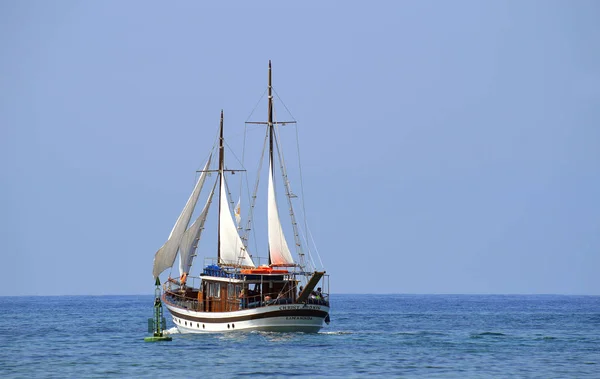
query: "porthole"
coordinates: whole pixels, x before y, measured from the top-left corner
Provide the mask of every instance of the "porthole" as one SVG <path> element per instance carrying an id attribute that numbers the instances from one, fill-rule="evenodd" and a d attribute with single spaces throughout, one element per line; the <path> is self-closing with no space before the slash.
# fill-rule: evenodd
<path id="1" fill-rule="evenodd" d="M 234 327 L 235 329 L 235 325 L 233 324 L 231 324 L 233 329 Z"/>
<path id="2" fill-rule="evenodd" d="M 228 330 L 230 328 L 230 324 L 227 324 Z"/>
<path id="3" fill-rule="evenodd" d="M 185 326 L 187 326 L 187 321 L 185 321 Z"/>
<path id="4" fill-rule="evenodd" d="M 197 328 L 199 328 L 200 327 L 198 322 L 197 324 Z"/>
<path id="5" fill-rule="evenodd" d="M 203 327 L 204 330 L 205 328 L 205 324 L 204 323 L 202 327 Z"/>

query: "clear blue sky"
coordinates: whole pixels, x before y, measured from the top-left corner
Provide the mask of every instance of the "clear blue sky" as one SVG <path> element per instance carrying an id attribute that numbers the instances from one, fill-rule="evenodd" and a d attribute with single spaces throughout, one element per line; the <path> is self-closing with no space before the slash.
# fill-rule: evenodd
<path id="1" fill-rule="evenodd" d="M 331 2 L 255 2 L 147 1 L 0 1 L 0 152 L 1 156 L 0 217 L 2 295 L 141 294 L 153 291 L 151 269 L 154 252 L 163 244 L 192 187 L 195 173 L 213 142 L 221 109 L 225 109 L 229 135 L 238 132 L 266 87 L 266 63 L 273 59 L 275 88 L 299 123 L 308 219 L 335 293 L 523 293 L 600 294 L 600 3 L 593 1 L 433 1 Z"/>

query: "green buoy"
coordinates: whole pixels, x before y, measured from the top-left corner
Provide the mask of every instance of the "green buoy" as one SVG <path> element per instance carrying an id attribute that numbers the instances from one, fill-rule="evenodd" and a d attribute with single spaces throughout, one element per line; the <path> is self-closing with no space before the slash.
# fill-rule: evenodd
<path id="1" fill-rule="evenodd" d="M 153 334 L 152 336 L 144 338 L 144 341 L 149 342 L 167 341 L 171 341 L 172 337 L 164 335 L 163 336 L 163 332 L 166 328 L 166 321 L 163 316 L 163 312 L 162 303 L 160 298 L 161 296 L 160 281 L 158 277 L 156 279 L 155 286 L 154 317 L 148 319 L 148 332 Z"/>

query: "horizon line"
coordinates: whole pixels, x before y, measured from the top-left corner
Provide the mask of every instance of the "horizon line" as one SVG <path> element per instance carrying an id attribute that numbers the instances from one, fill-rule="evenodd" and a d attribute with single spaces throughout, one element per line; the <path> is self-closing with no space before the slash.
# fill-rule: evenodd
<path id="1" fill-rule="evenodd" d="M 598 297 L 600 294 L 570 293 L 405 293 L 397 292 L 375 293 L 334 293 L 329 294 L 336 296 L 340 295 L 367 296 L 395 295 L 414 296 L 585 296 Z M 154 293 L 143 293 L 139 294 L 27 294 L 5 295 L 0 295 L 0 298 L 7 297 L 7 298 L 26 297 L 115 297 L 120 296 L 124 297 L 141 296 L 154 296 Z"/>

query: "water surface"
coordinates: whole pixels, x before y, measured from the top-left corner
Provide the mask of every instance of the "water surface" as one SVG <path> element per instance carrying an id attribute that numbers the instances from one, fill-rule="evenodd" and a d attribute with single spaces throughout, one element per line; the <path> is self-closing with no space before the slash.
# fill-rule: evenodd
<path id="1" fill-rule="evenodd" d="M 317 334 L 269 333 L 254 332 L 225 334 L 191 335 L 174 334 L 171 342 L 145 343 L 147 318 L 152 316 L 153 296 L 57 297 L 0 297 L 0 374 L 1 378 L 40 377 L 106 378 L 111 377 L 201 377 L 222 378 L 251 376 L 272 377 L 364 377 L 376 375 L 386 377 L 529 377 L 550 378 L 557 377 L 600 378 L 600 296 L 400 295 L 332 295 L 332 323 Z"/>

